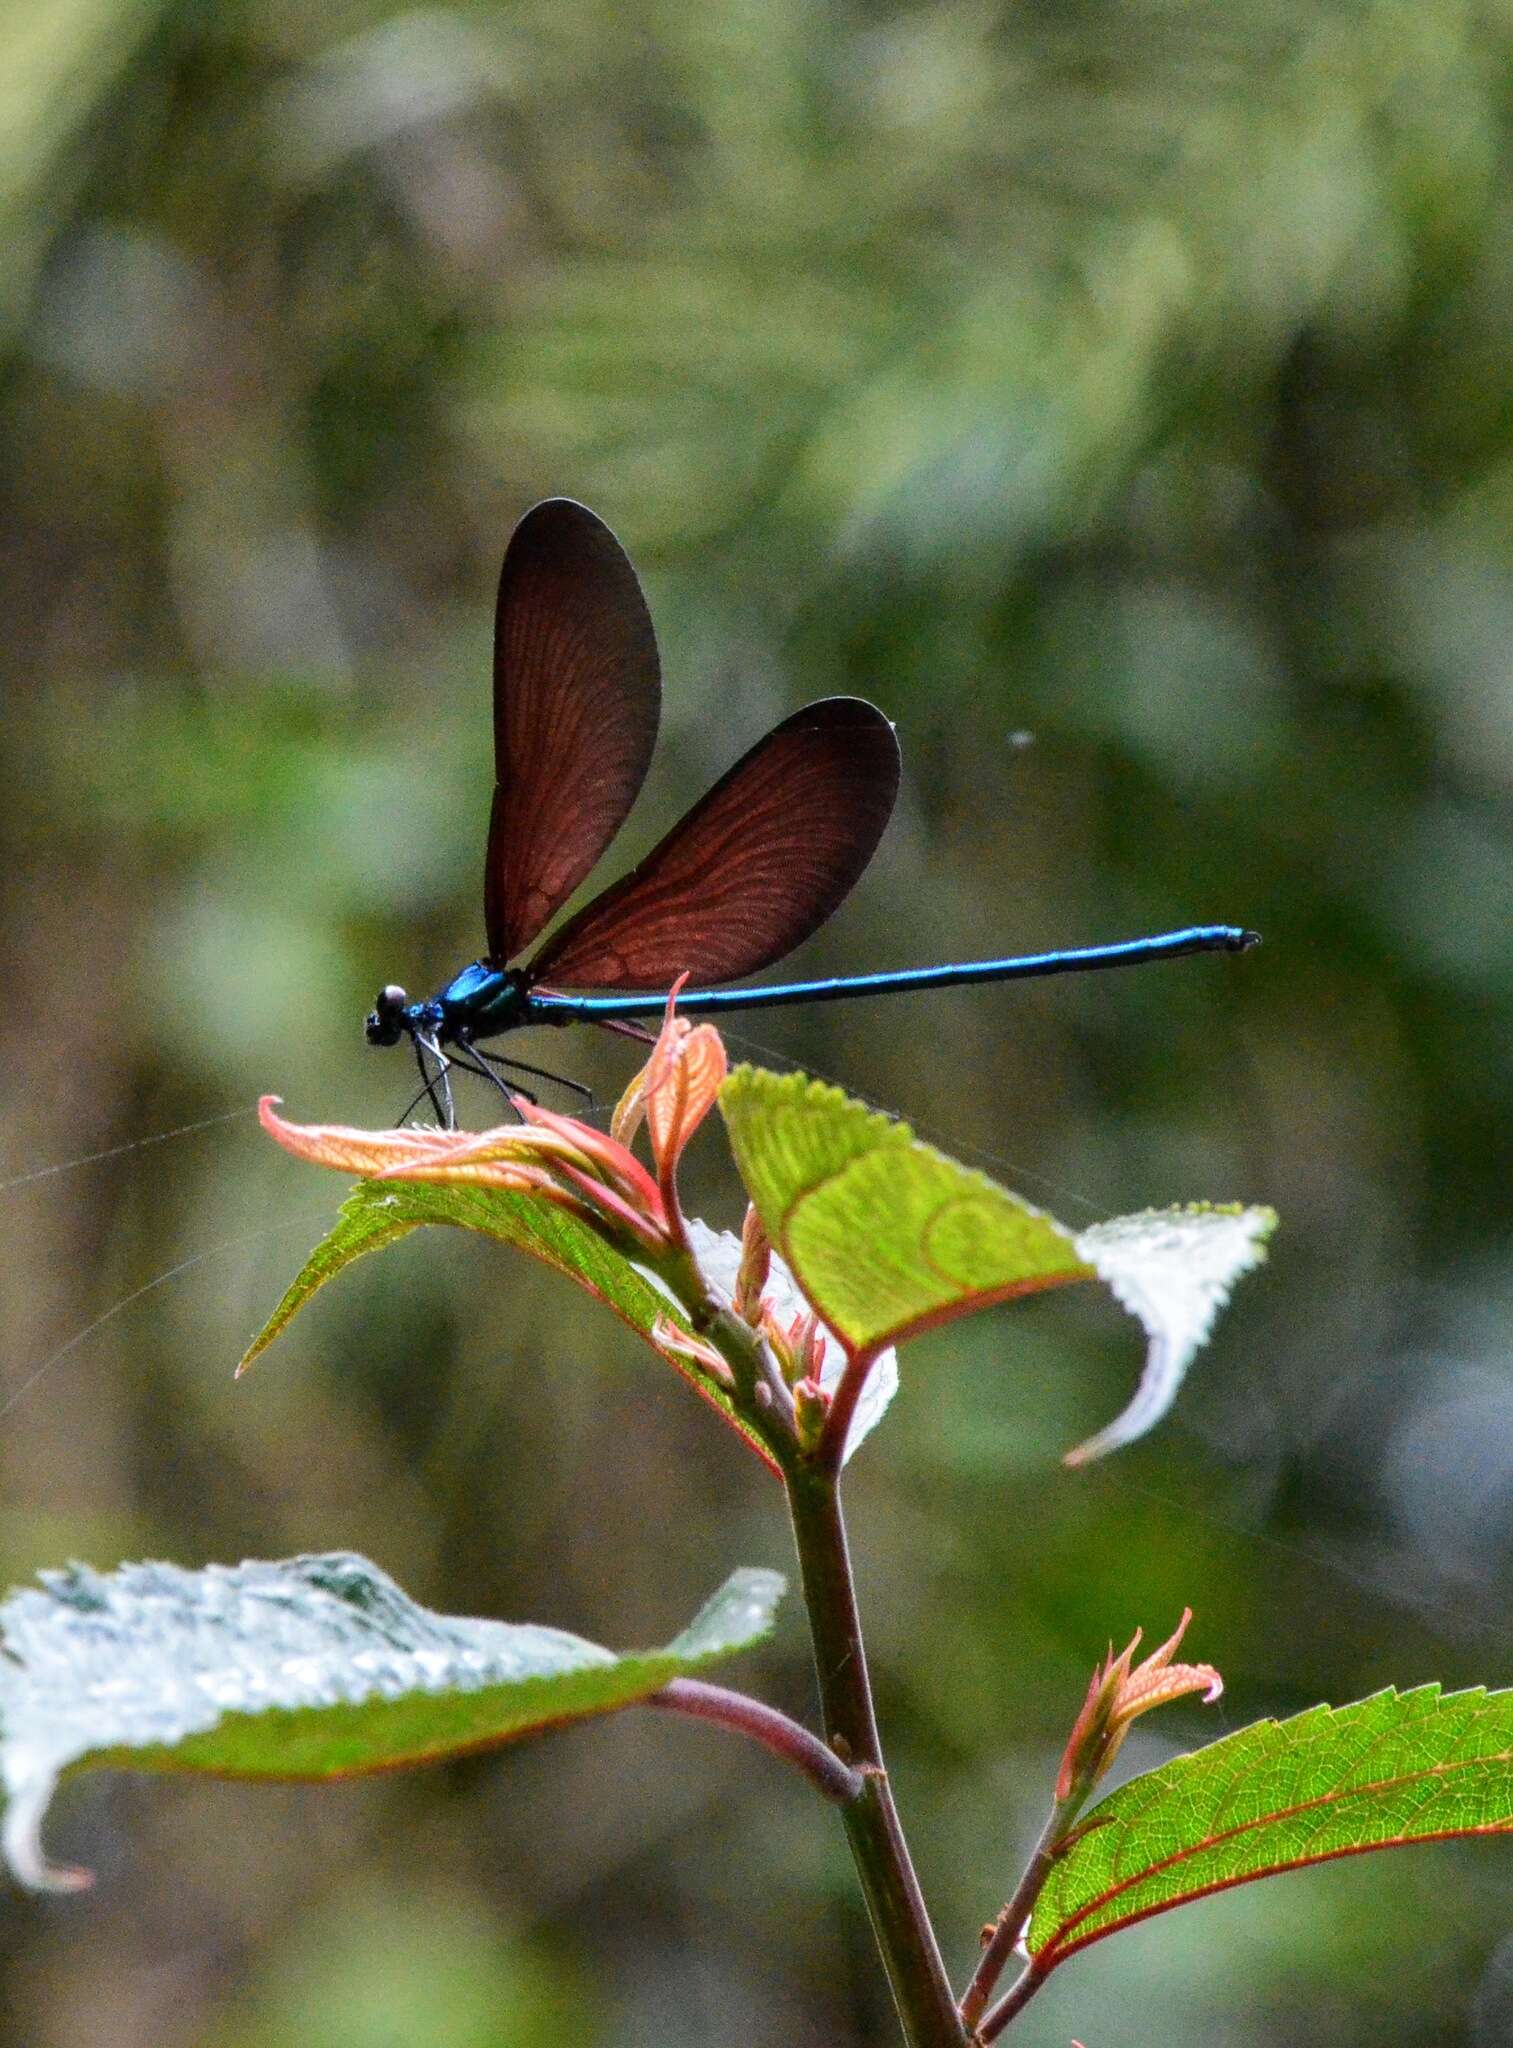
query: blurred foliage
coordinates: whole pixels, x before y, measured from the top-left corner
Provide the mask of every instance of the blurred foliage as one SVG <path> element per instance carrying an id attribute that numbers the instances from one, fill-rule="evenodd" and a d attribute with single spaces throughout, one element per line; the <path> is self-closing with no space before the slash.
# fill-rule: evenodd
<path id="1" fill-rule="evenodd" d="M 757 1043 L 872 1096 L 1070 1218 L 1198 1195 L 1273 1201 L 1285 1228 L 1157 1440 L 1073 1480 L 1054 1453 L 1120 1404 L 1136 1365 L 1122 1317 L 1046 1301 L 926 1341 L 851 1493 L 852 1523 L 902 1802 L 958 1976 L 1036 1826 L 1060 1737 L 1103 1645 L 1197 1608 L 1191 1650 L 1224 1668 L 1231 1723 L 1396 1681 L 1506 1681 L 1513 1527 L 1508 1145 L 1513 985 L 1512 9 L 1505 0 L 919 0 L 906 5 L 529 0 L 511 8 L 274 0 L 13 0 L 0 19 L 1 592 L 11 668 L 0 798 L 7 1180 L 282 1093 L 296 1115 L 383 1122 L 406 1100 L 403 1063 L 364 1055 L 359 1022 L 379 981 L 429 987 L 478 948 L 490 588 L 509 523 L 533 497 L 570 491 L 609 517 L 644 569 L 668 669 L 667 736 L 626 859 L 771 719 L 825 690 L 861 689 L 898 720 L 907 764 L 902 812 L 870 877 L 802 962 L 817 973 L 1114 937 L 1201 918 L 1256 924 L 1268 942 L 1251 958 L 754 1020 Z M 362 1548 L 431 1604 L 651 1642 L 730 1566 L 787 1559 L 776 1490 L 610 1320 L 519 1260 L 426 1233 L 316 1310 L 282 1356 L 235 1389 L 230 1365 L 330 1212 L 250 1118 L 4 1189 L 2 1565 Z M 8 1904 L 0 1928 L 0 2029 L 28 2045 L 341 2041 L 872 2044 L 892 2036 L 844 1856 L 826 1813 L 721 1736 L 634 1717 L 423 1778 L 334 1791 L 81 1788 L 61 1820 L 103 1879 L 85 1901 Z M 1020 2027 L 1026 2042 L 1497 2043 L 1508 2039 L 1513 1860 L 1493 1844 L 1305 1873 L 1150 1923 L 1063 1973 Z M 808 1710 L 807 1652 L 792 1626 L 761 1667 L 771 1696 Z M 551 1049 L 612 1097 L 626 1051 L 574 1035 Z M 710 1220 L 733 1221 L 733 1176 L 703 1139 Z"/>

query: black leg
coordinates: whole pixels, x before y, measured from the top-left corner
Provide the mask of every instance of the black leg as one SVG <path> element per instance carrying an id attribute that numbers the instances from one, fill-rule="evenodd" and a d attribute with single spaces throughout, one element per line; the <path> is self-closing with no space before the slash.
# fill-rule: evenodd
<path id="1" fill-rule="evenodd" d="M 470 1041 L 462 1040 L 456 1042 L 455 1063 L 489 1082 L 503 1094 L 507 1103 L 514 1107 L 514 1099 L 517 1095 L 535 1106 L 537 1098 L 529 1091 L 523 1088 L 511 1089 L 491 1067 L 480 1063 L 480 1049 Z"/>
<path id="2" fill-rule="evenodd" d="M 481 1063 L 478 1049 L 469 1040 L 457 1040 L 455 1044 L 454 1058 L 456 1063 L 485 1079 L 509 1099 L 510 1092 L 503 1080 L 488 1066 Z"/>
<path id="3" fill-rule="evenodd" d="M 594 1097 L 592 1089 L 568 1078 L 515 1059 L 487 1051 L 479 1045 L 470 1041 L 469 1048 L 478 1059 L 506 1069 L 526 1073 L 537 1079 L 543 1080 L 570 1090 L 592 1104 Z M 536 1100 L 523 1089 L 515 1090 L 531 1101 Z"/>
<path id="4" fill-rule="evenodd" d="M 412 1098 L 398 1119 L 398 1125 L 403 1126 L 409 1117 L 429 1092 L 429 1084 L 419 1090 Z"/>

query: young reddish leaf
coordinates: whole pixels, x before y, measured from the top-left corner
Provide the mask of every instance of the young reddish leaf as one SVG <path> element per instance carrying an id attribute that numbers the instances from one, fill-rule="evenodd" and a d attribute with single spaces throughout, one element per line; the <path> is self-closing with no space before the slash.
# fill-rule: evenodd
<path id="1" fill-rule="evenodd" d="M 665 1032 L 647 1066 L 645 1105 L 648 1132 L 659 1175 L 666 1182 L 691 1137 L 714 1105 L 727 1073 L 727 1062 L 720 1034 L 710 1025 L 690 1026 L 683 1019 L 668 1019 L 680 1029 L 674 1039 Z"/>
<path id="2" fill-rule="evenodd" d="M 1093 1674 L 1083 1706 L 1067 1742 L 1054 1793 L 1059 1805 L 1080 1797 L 1108 1772 L 1134 1719 L 1190 1693 L 1202 1693 L 1205 1703 L 1213 1703 L 1224 1691 L 1221 1676 L 1210 1664 L 1178 1664 L 1173 1661 L 1193 1615 L 1187 1608 L 1172 1635 L 1136 1667 L 1132 1661 L 1144 1633 L 1139 1629 L 1117 1658 L 1112 1651 Z"/>
<path id="3" fill-rule="evenodd" d="M 269 1095 L 259 1101 L 259 1117 L 264 1129 L 295 1157 L 344 1173 L 364 1177 L 378 1177 L 397 1168 L 422 1167 L 476 1152 L 479 1141 L 478 1133 L 409 1126 L 373 1131 L 341 1125 L 298 1125 L 277 1114 L 278 1097 Z"/>
<path id="4" fill-rule="evenodd" d="M 762 1294 L 771 1271 L 772 1247 L 757 1209 L 748 1202 L 740 1240 L 740 1257 L 733 1287 L 732 1302 L 737 1314 L 754 1323 L 758 1319 Z"/>
<path id="5" fill-rule="evenodd" d="M 1286 1722 L 1262 1721 L 1126 1784 L 1089 1811 L 1058 1856 L 1034 1909 L 1026 1941 L 1035 1975 L 1042 1978 L 1080 1949 L 1133 1923 L 1218 1890 L 1332 1858 L 1418 1842 L 1513 1831 L 1513 1692 L 1467 1691 L 1447 1696 L 1432 1684 L 1404 1694 L 1389 1690 L 1341 1709 L 1318 1706 Z"/>
<path id="6" fill-rule="evenodd" d="M 1186 1694 L 1201 1693 L 1208 1704 L 1223 1694 L 1222 1678 L 1211 1665 L 1177 1664 L 1174 1659 L 1192 1616 L 1187 1608 L 1173 1634 L 1137 1666 L 1132 1662 L 1143 1635 L 1139 1629 L 1119 1656 L 1111 1650 L 1095 1671 L 1065 1748 L 1055 1786 L 1054 1804 L 1040 1841 L 1013 1894 L 983 1931 L 981 1957 L 959 2004 L 960 2018 L 974 2041 L 992 2041 L 1044 1979 L 1031 1965 L 1008 1995 L 989 2011 L 989 2000 L 1057 1861 L 1078 1840 L 1075 1822 L 1093 1788 L 1111 1767 L 1134 1720 Z"/>
<path id="7" fill-rule="evenodd" d="M 554 1628 L 437 1615 L 415 1604 L 380 1569 L 352 1554 L 335 1554 L 189 1571 L 163 1564 L 131 1564 L 105 1576 L 78 1565 L 43 1576 L 42 1586 L 13 1593 L 0 1608 L 0 1772 L 6 1795 L 3 1850 L 15 1874 L 31 1885 L 75 1889 L 85 1874 L 49 1868 L 39 1844 L 40 1824 L 61 1774 L 92 1766 L 286 1780 L 325 1780 L 439 1760 L 629 1705 L 765 1636 L 784 1581 L 773 1571 L 736 1571 L 684 1632 L 660 1650 L 623 1656 Z"/>
<path id="8" fill-rule="evenodd" d="M 679 975 L 668 996 L 663 1025 L 647 1062 L 622 1095 L 610 1122 L 613 1140 L 627 1147 L 645 1119 L 659 1183 L 670 1208 L 675 1204 L 675 1169 L 688 1142 L 713 1107 L 727 1073 L 727 1061 L 722 1039 L 713 1024 L 694 1026 L 676 1015 L 674 1004 L 689 976 Z"/>
<path id="9" fill-rule="evenodd" d="M 342 1126 L 300 1126 L 278 1116 L 275 1097 L 264 1097 L 258 1107 L 263 1128 L 288 1152 L 311 1163 L 381 1181 L 483 1187 L 536 1195 L 576 1213 L 611 1239 L 624 1234 L 653 1254 L 680 1247 L 657 1184 L 624 1145 L 593 1127 L 520 1100 L 521 1121 L 484 1131 L 392 1129 L 376 1132 Z"/>
<path id="10" fill-rule="evenodd" d="M 720 1098 L 740 1172 L 764 1225 L 819 1313 L 852 1347 L 873 1347 L 1021 1295 L 1100 1277 L 1145 1327 L 1150 1345 L 1137 1398 L 1115 1423 L 1070 1456 L 1080 1463 L 1142 1433 L 1169 1407 L 1192 1354 L 1205 1339 L 1233 1280 L 1258 1262 L 1275 1219 L 1270 1210 L 1196 1206 L 1117 1219 L 1078 1234 L 982 1174 L 917 1141 L 907 1127 L 822 1084 L 741 1066 L 729 1077 Z"/>

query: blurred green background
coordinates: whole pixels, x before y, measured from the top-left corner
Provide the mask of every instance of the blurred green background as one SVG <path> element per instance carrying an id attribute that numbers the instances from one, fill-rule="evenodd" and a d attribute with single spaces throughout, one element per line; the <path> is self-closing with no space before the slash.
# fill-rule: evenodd
<path id="1" fill-rule="evenodd" d="M 383 979 L 426 990 L 479 949 L 491 588 L 511 522 L 537 496 L 577 494 L 611 520 L 645 574 L 668 677 L 663 748 L 618 860 L 628 861 L 767 724 L 814 694 L 859 690 L 897 719 L 907 768 L 898 818 L 866 882 L 794 965 L 817 974 L 985 955 L 1223 918 L 1263 929 L 1260 953 L 1103 977 L 760 1017 L 731 1049 L 835 1076 L 1072 1221 L 1188 1196 L 1272 1200 L 1285 1225 L 1156 1439 L 1076 1477 L 1057 1454 L 1123 1404 L 1139 1362 L 1134 1329 L 1094 1298 L 1023 1305 L 922 1342 L 848 1493 L 879 1694 L 906 1821 L 957 1977 L 1039 1823 L 1060 1739 L 1105 1643 L 1198 1610 L 1189 1646 L 1229 1678 L 1222 1708 L 1141 1724 L 1131 1768 L 1248 1719 L 1399 1682 L 1513 1677 L 1513 1365 L 1510 1360 L 1513 707 L 1513 8 L 1504 0 L 973 0 L 527 1 L 501 8 L 241 0 L 13 0 L 0 16 L 0 592 L 9 669 L 0 773 L 2 1577 L 71 1557 L 206 1560 L 358 1547 L 434 1606 L 559 1624 L 622 1647 L 666 1638 L 736 1563 L 789 1563 L 777 1490 L 685 1389 L 567 1287 L 486 1246 L 430 1232 L 346 1278 L 241 1385 L 230 1366 L 341 1195 L 260 1137 L 248 1105 L 271 1089 L 300 1117 L 392 1121 L 408 1069 L 362 1047 L 361 1017 Z M 867 2047 L 895 2038 L 837 1827 L 799 1786 L 719 1733 L 640 1714 L 426 1776 L 318 1792 L 99 1779 L 65 1797 L 51 1840 L 101 1873 L 87 1898 L 0 1903 L 0 2037 L 39 2047 Z M 1018 2026 L 1026 2045 L 1513 2042 L 1513 1846 L 1492 1843 L 1365 1859 L 1238 1892 L 1145 1925 L 1068 1968 Z M 794 1613 L 742 1679 L 808 1713 L 807 1646 Z M 629 1048 L 581 1033 L 550 1048 L 610 1095 L 630 1072 Z M 696 1160 L 697 1206 L 728 1223 L 740 1205 L 714 1130 Z M 59 1174 L 14 1178 L 228 1111 L 234 1120 Z"/>

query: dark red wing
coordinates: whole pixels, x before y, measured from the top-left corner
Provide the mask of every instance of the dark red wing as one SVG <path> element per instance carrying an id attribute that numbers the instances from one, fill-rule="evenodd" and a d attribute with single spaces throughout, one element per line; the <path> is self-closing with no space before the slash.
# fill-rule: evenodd
<path id="1" fill-rule="evenodd" d="M 658 989 L 688 970 L 697 985 L 717 984 L 753 973 L 782 957 L 826 921 L 863 873 L 887 824 L 899 785 L 900 755 L 891 723 L 862 699 L 832 698 L 810 705 L 780 724 L 742 758 L 629 874 L 587 905 L 547 942 L 530 965 L 531 980 L 581 988 Z"/>
<path id="2" fill-rule="evenodd" d="M 583 506 L 564 498 L 540 502 L 520 519 L 505 552 L 496 611 L 494 683 L 495 788 L 486 860 L 485 919 L 491 961 L 503 965 L 533 939 L 594 864 L 623 821 L 641 786 L 654 748 L 660 708 L 659 662 L 652 624 L 634 569 L 609 528 Z"/>

